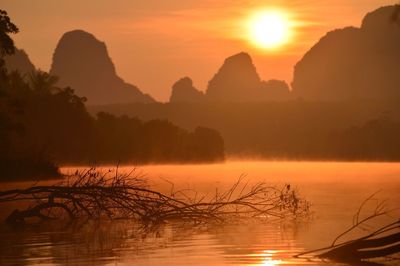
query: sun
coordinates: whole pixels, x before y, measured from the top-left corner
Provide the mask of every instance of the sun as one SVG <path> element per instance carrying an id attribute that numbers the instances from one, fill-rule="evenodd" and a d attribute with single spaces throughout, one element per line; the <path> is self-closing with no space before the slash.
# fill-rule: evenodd
<path id="1" fill-rule="evenodd" d="M 255 45 L 261 48 L 270 49 L 277 48 L 289 42 L 291 35 L 291 25 L 290 21 L 289 16 L 282 11 L 274 10 L 265 10 L 254 13 L 250 18 L 247 23 L 249 35 L 249 40 Z"/>

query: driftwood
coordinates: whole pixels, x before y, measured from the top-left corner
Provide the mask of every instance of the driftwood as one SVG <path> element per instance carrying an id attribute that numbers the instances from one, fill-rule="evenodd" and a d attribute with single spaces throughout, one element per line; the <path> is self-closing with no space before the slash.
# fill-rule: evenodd
<path id="1" fill-rule="evenodd" d="M 249 217 L 268 220 L 275 219 L 294 219 L 307 216 L 309 212 L 309 202 L 299 197 L 297 192 L 287 184 L 280 188 L 261 183 L 257 183 L 251 186 L 241 178 L 229 189 L 222 193 L 216 192 L 214 196 L 200 195 L 193 191 L 173 191 L 168 195 L 150 189 L 142 177 L 131 177 L 127 174 L 111 173 L 100 173 L 94 169 L 90 169 L 70 178 L 62 184 L 47 186 L 33 186 L 26 189 L 17 189 L 0 192 L 0 204 L 22 201 L 31 203 L 26 209 L 13 211 L 5 220 L 10 224 L 23 224 L 35 217 L 35 221 L 63 219 L 73 220 L 80 219 L 134 219 L 146 225 L 153 225 L 175 220 L 194 223 L 195 224 L 232 222 L 236 220 Z"/>
<path id="2" fill-rule="evenodd" d="M 386 216 L 390 211 L 385 211 L 385 202 L 377 202 L 374 212 L 361 219 L 361 212 L 367 203 L 373 200 L 374 194 L 365 200 L 360 207 L 353 220 L 353 225 L 348 229 L 335 238 L 330 246 L 301 253 L 295 256 L 297 258 L 309 255 L 323 259 L 327 259 L 339 262 L 356 263 L 356 264 L 376 258 L 387 258 L 390 256 L 400 253 L 400 219 L 388 223 L 374 230 L 368 230 L 368 223 L 382 216 Z M 370 232 L 361 237 L 340 243 L 338 241 L 357 229 L 367 230 Z"/>

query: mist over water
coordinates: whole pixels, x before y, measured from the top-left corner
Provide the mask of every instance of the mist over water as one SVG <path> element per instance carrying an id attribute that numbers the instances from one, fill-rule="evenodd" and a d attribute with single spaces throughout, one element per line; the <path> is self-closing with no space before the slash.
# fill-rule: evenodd
<path id="1" fill-rule="evenodd" d="M 265 181 L 273 185 L 281 185 L 289 183 L 298 189 L 303 196 L 311 202 L 313 214 L 310 221 L 293 221 L 282 223 L 263 223 L 251 222 L 241 225 L 228 225 L 220 227 L 209 227 L 195 228 L 174 224 L 168 224 L 155 233 L 137 234 L 138 226 L 130 221 L 95 223 L 90 223 L 78 229 L 54 230 L 50 228 L 39 228 L 18 233 L 1 231 L 1 265 L 33 265 L 39 262 L 50 265 L 63 264 L 98 265 L 185 265 L 189 262 L 193 265 L 321 265 L 321 261 L 316 260 L 310 261 L 296 259 L 292 256 L 302 251 L 329 245 L 335 237 L 350 226 L 354 215 L 363 201 L 372 194 L 380 190 L 376 198 L 387 201 L 388 209 L 397 207 L 400 200 L 399 189 L 400 163 L 352 163 L 330 162 L 282 162 L 260 161 L 229 161 L 223 164 L 181 165 L 152 165 L 137 167 L 132 175 L 143 175 L 153 188 L 166 192 L 173 190 L 192 189 L 204 194 L 212 195 L 217 190 L 222 191 L 230 186 L 243 174 L 249 182 Z M 132 171 L 136 166 L 120 166 L 119 172 Z M 77 167 L 62 168 L 64 173 L 75 172 Z M 116 168 L 113 166 L 101 166 L 105 170 Z M 323 265 L 340 265 L 324 261 Z M 393 213 L 393 217 L 399 214 L 398 210 Z M 23 182 L 13 186 L 23 186 Z"/>
<path id="2" fill-rule="evenodd" d="M 360 162 L 356 163 L 342 162 L 292 162 L 270 161 L 229 161 L 223 164 L 186 165 L 158 165 L 144 166 L 137 169 L 138 173 L 144 174 L 152 185 L 167 192 L 173 182 L 175 190 L 184 189 L 193 189 L 202 193 L 215 193 L 216 188 L 221 191 L 230 187 L 239 177 L 244 175 L 246 180 L 253 182 L 264 181 L 273 185 L 280 185 L 289 184 L 297 188 L 302 195 L 311 202 L 314 215 L 313 219 L 307 227 L 311 230 L 312 235 L 305 235 L 308 249 L 323 246 L 330 242 L 340 233 L 351 225 L 353 217 L 364 200 L 374 193 L 378 192 L 376 198 L 388 201 L 388 209 L 397 208 L 400 198 L 400 163 L 368 163 Z M 125 167 L 126 171 L 132 167 Z"/>

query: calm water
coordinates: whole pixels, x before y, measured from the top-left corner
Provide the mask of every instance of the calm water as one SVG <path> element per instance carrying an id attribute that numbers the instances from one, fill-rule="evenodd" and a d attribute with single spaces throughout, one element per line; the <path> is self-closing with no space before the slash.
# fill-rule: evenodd
<path id="1" fill-rule="evenodd" d="M 400 204 L 400 163 L 320 163 L 298 162 L 247 162 L 233 161 L 224 164 L 208 165 L 182 165 L 145 166 L 137 169 L 136 173 L 145 175 L 152 186 L 160 190 L 167 191 L 171 189 L 170 182 L 174 183 L 174 189 L 191 188 L 203 193 L 213 193 L 217 187 L 221 190 L 230 186 L 240 175 L 245 174 L 250 181 L 263 181 L 273 184 L 282 184 L 289 183 L 299 189 L 302 195 L 312 203 L 314 215 L 311 221 L 307 222 L 271 224 L 259 224 L 251 221 L 245 225 L 201 228 L 186 228 L 180 225 L 170 224 L 151 234 L 146 234 L 134 223 L 129 221 L 109 222 L 92 222 L 84 225 L 60 229 L 49 225 L 33 229 L 13 231 L 4 228 L 0 228 L 0 265 L 141 265 L 326 265 L 340 265 L 328 262 L 293 259 L 293 255 L 302 251 L 329 245 L 334 238 L 351 224 L 352 218 L 362 201 L 373 193 L 379 190 L 378 198 L 388 200 L 388 208 L 393 208 Z M 28 186 L 27 182 L 17 184 L 2 184 L 2 189 L 18 186 Z M 64 168 L 63 172 L 69 173 L 77 168 Z M 123 167 L 120 171 L 129 171 L 133 167 Z M 393 212 L 394 217 L 399 217 L 400 212 Z M 396 262 L 384 262 L 388 265 L 396 265 Z"/>

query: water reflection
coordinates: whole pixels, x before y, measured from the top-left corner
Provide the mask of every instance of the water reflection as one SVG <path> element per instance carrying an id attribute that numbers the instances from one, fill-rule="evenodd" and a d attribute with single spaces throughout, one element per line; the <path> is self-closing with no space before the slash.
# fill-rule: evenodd
<path id="1" fill-rule="evenodd" d="M 0 228 L 0 265 L 36 265 L 40 263 L 50 265 L 169 265 L 173 266 L 186 265 L 194 266 L 199 265 L 221 266 L 228 265 L 333 265 L 337 266 L 342 265 L 328 262 L 300 260 L 292 258 L 296 253 L 328 245 L 337 235 L 348 227 L 361 202 L 370 195 L 380 189 L 385 193 L 383 198 L 395 204 L 400 202 L 400 183 L 397 178 L 400 174 L 400 164 L 368 164 L 298 163 L 259 163 L 250 164 L 238 163 L 228 163 L 224 165 L 184 166 L 152 166 L 145 170 L 151 182 L 160 182 L 159 176 L 173 181 L 177 187 L 187 188 L 187 183 L 191 183 L 189 187 L 205 193 L 209 190 L 215 191 L 215 181 L 219 186 L 230 185 L 232 180 L 244 172 L 251 178 L 269 179 L 271 183 L 282 183 L 289 182 L 299 188 L 303 195 L 313 203 L 314 219 L 309 223 L 262 224 L 250 223 L 238 226 L 230 225 L 219 227 L 194 228 L 176 224 L 168 224 L 151 232 L 143 231 L 140 226 L 131 221 L 101 222 L 92 222 L 65 226 L 44 224 L 38 227 L 12 231 L 8 228 Z"/>
<path id="2" fill-rule="evenodd" d="M 275 252 L 271 251 L 265 251 L 267 257 L 263 260 L 261 265 L 266 266 L 274 266 L 281 265 L 283 264 L 282 260 L 277 260 L 270 258 L 272 252 L 272 254 Z"/>
<path id="3" fill-rule="evenodd" d="M 230 265 L 234 264 L 247 265 L 276 265 L 291 264 L 293 254 L 302 250 L 301 243 L 295 240 L 294 227 L 283 227 L 279 225 L 240 225 L 220 227 L 196 228 L 185 227 L 177 224 L 163 226 L 151 232 L 146 232 L 139 226 L 131 221 L 120 221 L 116 222 L 91 222 L 77 226 L 62 227 L 48 224 L 33 228 L 12 231 L 8 228 L 2 228 L 0 232 L 0 265 L 6 265 L 65 264 L 106 265 L 111 264 L 126 265 L 134 263 L 136 265 L 186 265 L 189 260 L 194 265 Z"/>

